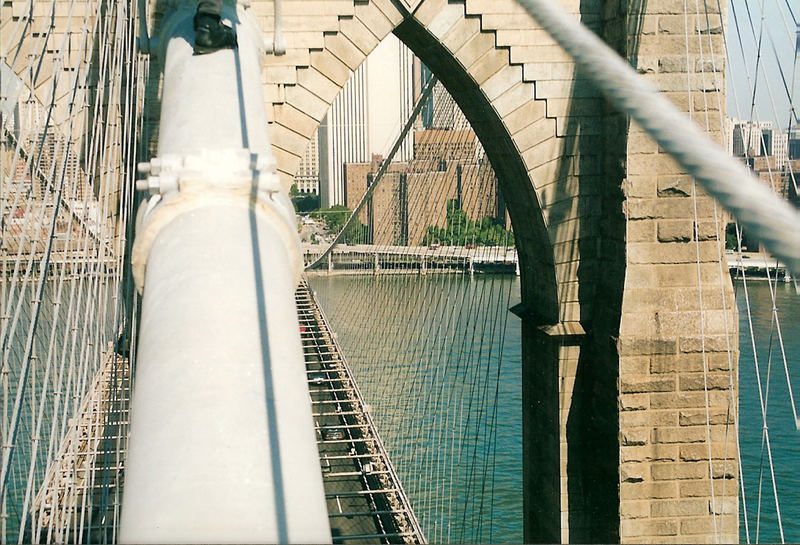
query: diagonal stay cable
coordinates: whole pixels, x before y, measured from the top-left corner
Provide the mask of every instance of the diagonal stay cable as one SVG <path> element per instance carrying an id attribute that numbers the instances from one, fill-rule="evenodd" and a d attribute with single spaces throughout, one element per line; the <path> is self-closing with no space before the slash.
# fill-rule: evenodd
<path id="1" fill-rule="evenodd" d="M 407 134 L 412 127 L 414 122 L 422 110 L 426 100 L 430 95 L 437 80 L 435 77 L 432 77 L 424 88 L 401 133 L 392 148 L 387 157 L 382 163 L 371 186 L 367 190 L 361 200 L 330 245 L 315 261 L 306 266 L 306 270 L 313 268 L 324 260 L 328 256 L 343 237 L 349 227 L 369 200 L 372 194 L 390 165 L 395 155 L 401 146 Z"/>
<path id="2" fill-rule="evenodd" d="M 745 166 L 732 160 L 723 149 L 713 143 L 667 99 L 635 72 L 631 66 L 598 37 L 553 2 L 546 0 L 517 0 L 526 10 L 574 60 L 617 108 L 629 115 L 660 145 L 695 178 L 703 185 L 705 189 L 746 226 L 795 274 L 800 274 L 800 213 L 765 186 L 757 181 Z"/>

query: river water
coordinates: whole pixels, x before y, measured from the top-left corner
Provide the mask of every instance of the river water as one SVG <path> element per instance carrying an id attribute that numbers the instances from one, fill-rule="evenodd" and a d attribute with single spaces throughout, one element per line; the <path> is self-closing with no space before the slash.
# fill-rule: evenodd
<path id="1" fill-rule="evenodd" d="M 430 542 L 522 542 L 520 320 L 503 310 L 519 301 L 518 277 L 444 275 L 437 277 L 318 277 L 310 279 L 368 402 L 374 403 L 374 417 Z M 740 444 L 744 478 L 744 498 L 740 497 L 741 542 L 781 541 L 766 443 L 762 448 L 762 412 L 749 324 L 752 320 L 775 478 L 785 541 L 800 542 L 800 473 L 796 462 L 800 459 L 800 433 L 796 428 L 782 356 L 773 322 L 772 297 L 767 282 L 759 281 L 744 283 L 734 283 L 740 315 Z M 774 289 L 791 384 L 800 399 L 800 297 L 791 285 L 780 283 Z M 483 367 L 483 375 L 470 369 Z M 759 518 L 759 481 L 761 501 Z"/>
<path id="2" fill-rule="evenodd" d="M 746 284 L 739 281 L 734 283 L 739 311 L 740 337 L 740 446 L 745 488 L 743 501 L 740 505 L 740 536 L 742 542 L 781 542 L 781 537 L 775 505 L 776 494 L 780 508 L 785 542 L 800 542 L 800 432 L 796 425 L 789 386 L 797 404 L 800 400 L 800 297 L 792 284 L 778 283 L 774 288 L 776 314 L 780 327 L 784 350 L 782 351 L 774 321 L 771 289 L 766 281 L 751 281 Z M 764 440 L 764 414 L 769 438 L 769 450 Z M 770 453 L 773 461 L 775 490 L 769 463 Z M 742 507 L 746 502 L 747 525 Z M 757 517 L 760 495 L 761 517 Z M 784 352 L 787 360 L 784 368 Z M 755 358 L 753 347 L 755 338 Z"/>
<path id="3" fill-rule="evenodd" d="M 367 400 L 373 404 L 373 413 L 430 542 L 522 542 L 522 529 L 520 320 L 504 310 L 519 302 L 519 280 L 514 276 L 476 275 L 387 276 L 329 276 L 310 279 L 340 341 Z M 780 283 L 773 288 L 786 358 L 786 368 L 775 324 L 770 286 L 764 281 L 742 282 L 735 282 L 740 324 L 740 440 L 745 490 L 740 502 L 742 542 L 780 542 L 781 537 L 774 497 L 778 496 L 785 542 L 800 542 L 800 440 L 788 385 L 800 403 L 800 298 L 793 285 Z M 21 504 L 28 458 L 24 447 L 15 459 L 10 487 L 14 506 Z M 31 429 L 23 417 L 19 444 L 28 445 Z M 36 339 L 43 363 L 47 361 L 46 339 Z M 19 514 L 12 506 L 9 511 L 10 537 Z M 54 294 L 45 290 L 45 313 L 51 311 Z M 763 431 L 764 411 L 769 435 L 769 449 Z M 87 332 L 99 324 L 87 328 L 75 323 L 74 331 Z M 46 313 L 42 323 L 49 326 L 54 318 Z M 87 346 L 104 346 L 87 338 Z M 24 413 L 29 416 L 31 404 L 26 402 Z M 39 384 L 38 374 L 32 376 L 32 384 Z M 75 315 L 79 323 L 88 317 Z M 61 327 L 71 321 L 60 318 Z"/>

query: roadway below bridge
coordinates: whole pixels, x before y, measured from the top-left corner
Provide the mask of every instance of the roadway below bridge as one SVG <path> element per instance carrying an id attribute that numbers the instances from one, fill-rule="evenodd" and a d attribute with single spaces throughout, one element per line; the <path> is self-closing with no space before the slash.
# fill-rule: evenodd
<path id="1" fill-rule="evenodd" d="M 295 296 L 318 447 L 333 540 L 334 544 L 355 543 L 425 543 L 425 538 L 370 414 L 370 407 L 363 398 L 335 336 L 307 282 L 303 280 L 297 290 Z"/>

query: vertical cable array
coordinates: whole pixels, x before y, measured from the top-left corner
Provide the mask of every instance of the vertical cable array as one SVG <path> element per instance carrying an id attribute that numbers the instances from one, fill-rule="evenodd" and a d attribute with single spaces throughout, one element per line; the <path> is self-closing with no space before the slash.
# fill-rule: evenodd
<path id="1" fill-rule="evenodd" d="M 785 435 L 798 427 L 798 419 L 794 393 L 797 382 L 790 371 L 797 355 L 783 340 L 796 338 L 796 324 L 790 319 L 788 337 L 784 332 L 780 320 L 796 315 L 800 297 L 796 284 L 786 272 L 783 285 L 778 282 L 779 268 L 777 260 L 768 255 L 763 247 L 747 249 L 747 235 L 737 224 L 729 236 L 729 256 L 737 261 L 734 277 L 743 335 L 741 342 L 740 387 L 742 421 L 740 425 L 741 485 L 743 536 L 748 543 L 769 540 L 785 542 L 797 541 L 800 529 L 783 515 L 781 495 L 799 484 L 792 468 L 797 452 Z M 735 117 L 741 132 L 732 134 L 741 138 L 743 150 L 732 150 L 757 171 L 762 181 L 784 197 L 796 199 L 798 193 L 795 172 L 797 164 L 791 143 L 796 137 L 797 114 L 794 104 L 794 69 L 797 61 L 796 18 L 788 2 L 767 3 L 734 1 L 730 3 L 729 24 L 724 36 L 731 63 L 739 69 L 730 72 L 729 117 Z M 759 259 L 764 265 L 761 275 L 748 270 L 746 259 Z"/>
<path id="2" fill-rule="evenodd" d="M 318 260 L 326 245 L 306 245 L 307 263 L 319 262 L 309 271 L 309 278 L 342 346 L 425 533 L 431 542 L 474 542 L 492 539 L 495 526 L 504 525 L 503 535 L 522 535 L 519 519 L 503 520 L 494 502 L 520 503 L 521 438 L 505 432 L 498 447 L 498 428 L 507 429 L 521 409 L 519 369 L 504 363 L 508 309 L 518 291 L 513 237 L 494 172 L 474 132 L 447 91 L 437 81 L 422 109 L 426 114 L 412 123 L 413 158 L 407 161 L 376 158 L 370 163 L 343 165 L 347 186 L 347 208 L 352 209 L 369 189 L 372 194 L 342 233 L 348 212 L 329 211 L 315 215 L 341 237 L 330 255 Z M 517 459 L 516 470 L 497 472 L 496 448 Z"/>
<path id="3" fill-rule="evenodd" d="M 2 542 L 112 540 L 121 456 L 109 447 L 122 436 L 126 418 L 120 397 L 127 386 L 127 343 L 117 343 L 128 308 L 121 295 L 124 289 L 123 260 L 132 203 L 132 169 L 136 161 L 138 130 L 142 107 L 140 78 L 143 66 L 134 52 L 136 4 L 106 0 L 14 0 L 3 5 L 0 21 L 0 68 L 14 92 L 3 101 L 0 152 L 0 222 L 2 291 L 0 295 L 0 348 L 2 355 L 2 389 L 0 502 L 2 506 Z"/>
<path id="4" fill-rule="evenodd" d="M 0 69 L 11 93 L 0 104 L 2 139 L 0 146 L 0 352 L 2 358 L 0 428 L 0 535 L 3 541 L 113 541 L 120 496 L 127 419 L 129 334 L 118 340 L 133 304 L 122 268 L 132 210 L 131 180 L 144 125 L 142 111 L 147 64 L 134 54 L 138 6 L 116 0 L 12 0 L 1 7 Z M 491 165 L 474 133 L 442 86 L 436 84 L 423 120 L 412 121 L 413 158 L 387 164 L 384 158 L 345 167 L 349 209 L 370 190 L 371 194 L 329 257 L 318 264 L 330 274 L 310 280 L 336 331 L 430 541 L 492 541 L 494 527 L 501 522 L 496 504 L 513 496 L 517 481 L 498 472 L 498 443 L 518 392 L 506 389 L 518 370 L 509 366 L 507 311 L 519 287 L 512 273 L 516 262 L 513 237 Z M 712 444 L 710 397 L 715 389 L 727 389 L 732 413 L 722 417 L 726 426 L 723 459 L 707 453 L 714 527 L 740 494 L 745 540 L 798 540 L 797 525 L 781 514 L 781 490 L 797 480 L 790 462 L 797 451 L 786 439 L 786 421 L 799 426 L 791 369 L 798 356 L 784 345 L 799 334 L 787 334 L 781 324 L 798 309 L 796 280 L 778 283 L 778 263 L 761 249 L 767 281 L 757 286 L 744 264 L 743 233 L 737 227 L 732 241 L 738 262 L 736 289 L 747 339 L 743 344 L 741 372 L 756 410 L 742 407 L 743 421 L 737 413 L 734 347 L 728 346 L 728 382 L 723 388 L 708 379 L 715 364 L 702 341 L 705 442 Z M 713 28 L 722 32 L 729 58 L 741 56 L 741 71 L 730 71 L 732 113 L 750 124 L 743 159 L 751 165 L 777 144 L 760 122 L 787 129 L 789 148 L 798 121 L 794 104 L 798 20 L 789 2 L 731 2 L 729 26 L 724 25 L 720 0 L 684 0 L 687 96 L 695 121 L 708 130 L 726 124 L 722 104 L 709 104 L 707 89 L 721 89 L 722 51 L 714 51 Z M 797 198 L 796 162 L 781 164 L 765 159 L 762 181 Z M 699 311 L 713 295 L 702 285 L 700 232 L 707 228 L 698 216 L 696 187 L 693 196 Z M 715 209 L 713 233 L 702 239 L 722 249 L 724 216 Z M 345 210 L 317 214 L 334 231 L 345 222 Z M 732 456 L 738 456 L 741 492 L 730 486 Z M 726 296 L 722 289 L 725 339 L 738 327 L 727 321 Z M 755 448 L 750 430 L 753 415 L 759 423 Z M 308 245 L 310 263 L 325 247 Z M 711 325 L 701 322 L 703 339 Z M 721 262 L 717 281 L 727 274 Z"/>

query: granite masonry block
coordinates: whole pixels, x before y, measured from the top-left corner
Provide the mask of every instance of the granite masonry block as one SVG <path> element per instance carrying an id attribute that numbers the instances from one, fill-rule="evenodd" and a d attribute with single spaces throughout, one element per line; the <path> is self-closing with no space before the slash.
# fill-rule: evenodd
<path id="1" fill-rule="evenodd" d="M 361 64 L 366 57 L 364 53 L 346 37 L 342 34 L 339 33 L 325 36 L 325 48 L 328 50 L 351 70 L 356 70 Z"/>
<path id="2" fill-rule="evenodd" d="M 715 523 L 713 518 L 706 516 L 707 517 L 689 518 L 681 521 L 680 526 L 680 535 L 705 534 L 712 537 L 716 531 L 720 543 L 732 543 L 738 541 L 738 535 L 733 533 L 733 539 L 726 539 L 720 530 L 727 528 L 728 536 L 735 528 L 736 522 L 732 520 L 725 520 L 725 517 Z"/>
<path id="3" fill-rule="evenodd" d="M 650 373 L 666 373 L 694 371 L 702 371 L 703 368 L 702 355 L 698 354 L 688 354 L 677 356 L 652 356 L 650 362 Z"/>
<path id="4" fill-rule="evenodd" d="M 678 341 L 680 347 L 680 351 L 688 353 L 697 352 L 728 352 L 732 350 L 736 350 L 737 345 L 734 339 L 727 335 L 706 335 L 705 337 L 695 336 L 680 337 Z"/>
<path id="5" fill-rule="evenodd" d="M 735 460 L 735 453 L 730 455 L 730 452 L 727 459 L 716 461 L 712 461 L 712 477 L 715 479 L 727 479 L 732 480 L 738 478 L 738 466 Z M 728 435 L 731 436 L 735 431 L 730 427 Z"/>
<path id="6" fill-rule="evenodd" d="M 684 391 L 701 390 L 729 390 L 731 387 L 731 377 L 726 373 L 696 373 L 698 374 L 684 375 L 680 376 L 679 384 L 680 390 Z"/>
<path id="7" fill-rule="evenodd" d="M 620 356 L 629 356 L 659 354 L 676 354 L 677 350 L 677 344 L 675 340 L 671 339 L 664 339 L 642 338 L 629 337 L 619 339 L 617 345 L 618 352 Z"/>
<path id="8" fill-rule="evenodd" d="M 634 446 L 645 445 L 648 443 L 648 439 L 650 435 L 650 428 L 633 428 L 620 432 L 621 444 L 623 446 Z"/>
<path id="9" fill-rule="evenodd" d="M 679 445 L 646 445 L 642 446 L 620 446 L 620 463 L 631 462 L 673 461 L 678 460 L 679 452 Z"/>
<path id="10" fill-rule="evenodd" d="M 694 230 L 694 222 L 691 220 L 660 220 L 657 225 L 657 237 L 659 242 L 685 242 L 691 240 Z"/>
<path id="11" fill-rule="evenodd" d="M 628 411 L 620 413 L 619 418 L 619 424 L 621 428 L 632 427 L 661 426 L 675 426 L 678 422 L 678 415 L 676 411 L 672 410 L 636 410 L 634 411 Z"/>
<path id="12" fill-rule="evenodd" d="M 708 474 L 709 470 L 707 462 L 679 462 L 677 463 L 655 463 L 650 465 L 651 475 L 653 480 L 661 480 L 665 481 L 708 478 Z"/>
<path id="13" fill-rule="evenodd" d="M 674 535 L 678 535 L 678 521 L 674 520 L 643 520 L 633 519 L 631 520 L 624 520 L 620 522 L 620 534 L 626 537 L 651 536 Z"/>
<path id="14" fill-rule="evenodd" d="M 675 391 L 676 387 L 676 381 L 674 376 L 660 375 L 652 377 L 649 373 L 644 375 L 626 375 L 620 378 L 619 392 L 624 393 L 668 392 Z"/>
<path id="15" fill-rule="evenodd" d="M 651 517 L 676 517 L 704 515 L 708 514 L 708 501 L 703 499 L 689 499 L 687 500 L 679 500 L 657 501 L 651 503 Z"/>
<path id="16" fill-rule="evenodd" d="M 706 424 L 733 424 L 733 415 L 727 409 L 719 408 L 709 408 L 708 411 L 705 409 L 693 409 L 681 410 L 679 413 L 679 424 L 682 426 L 701 426 L 705 427 Z"/>
<path id="17" fill-rule="evenodd" d="M 664 427 L 653 430 L 652 443 L 664 443 L 668 444 L 683 443 L 695 443 L 704 442 L 707 437 L 707 430 L 703 427 L 683 427 L 669 428 Z"/>
<path id="18" fill-rule="evenodd" d="M 620 501 L 620 518 L 625 519 L 648 518 L 650 515 L 649 502 L 637 500 Z"/>
<path id="19" fill-rule="evenodd" d="M 623 187 L 624 194 L 628 197 L 633 198 L 654 198 L 657 196 L 656 187 L 657 189 L 656 177 L 649 175 L 629 175 L 626 180 Z"/>
<path id="20" fill-rule="evenodd" d="M 618 404 L 620 411 L 627 411 L 644 410 L 649 408 L 649 394 L 620 394 L 618 398 Z"/>
<path id="21" fill-rule="evenodd" d="M 638 221 L 631 221 L 627 222 L 626 231 L 627 229 L 626 238 L 629 242 L 653 242 L 656 238 L 656 222 L 649 220 L 640 220 Z"/>
<path id="22" fill-rule="evenodd" d="M 636 482 L 643 482 L 648 477 L 648 472 L 649 464 L 645 463 L 639 464 L 632 464 L 624 464 L 620 469 L 620 478 L 621 482 L 631 483 Z"/>
<path id="23" fill-rule="evenodd" d="M 651 408 L 673 408 L 677 409 L 704 408 L 706 405 L 706 397 L 705 392 L 680 392 L 658 393 L 654 393 L 650 394 L 650 400 Z M 717 392 L 709 392 L 709 397 L 712 407 L 721 400 L 725 403 L 725 392 L 715 391 Z"/>
<path id="24" fill-rule="evenodd" d="M 684 461 L 693 461 L 708 460 L 710 455 L 712 459 L 723 459 L 730 458 L 735 452 L 735 446 L 732 438 L 730 444 L 725 442 L 719 441 L 710 443 L 696 444 L 686 444 L 680 446 L 680 459 Z"/>
<path id="25" fill-rule="evenodd" d="M 650 358 L 646 356 L 637 357 L 629 356 L 630 357 L 620 358 L 619 371 L 620 375 L 644 375 L 649 372 L 650 362 Z"/>
<path id="26" fill-rule="evenodd" d="M 709 501 L 709 512 L 718 515 L 734 515 L 738 514 L 738 498 L 717 498 Z"/>
<path id="27" fill-rule="evenodd" d="M 620 500 L 648 499 L 671 498 L 679 498 L 679 490 L 677 482 L 669 482 L 659 483 L 641 482 L 639 483 L 621 483 L 620 488 Z"/>

